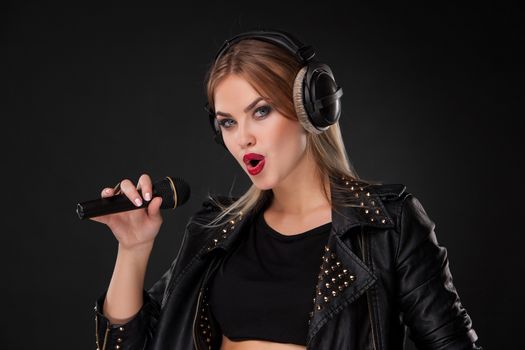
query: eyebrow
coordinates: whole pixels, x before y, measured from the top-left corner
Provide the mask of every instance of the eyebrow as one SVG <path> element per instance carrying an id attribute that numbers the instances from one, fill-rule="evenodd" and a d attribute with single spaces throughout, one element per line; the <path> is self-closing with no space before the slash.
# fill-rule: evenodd
<path id="1" fill-rule="evenodd" d="M 245 108 L 243 112 L 246 113 L 252 109 L 254 108 L 254 106 L 260 101 L 265 99 L 263 97 L 259 97 L 252 102 Z M 216 111 L 216 116 L 220 115 L 223 116 L 228 117 L 232 117 L 232 115 L 231 114 L 219 111 Z"/>

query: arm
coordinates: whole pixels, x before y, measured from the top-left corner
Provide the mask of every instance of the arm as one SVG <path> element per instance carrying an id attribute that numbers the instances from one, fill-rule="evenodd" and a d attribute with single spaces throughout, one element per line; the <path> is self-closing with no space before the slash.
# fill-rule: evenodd
<path id="1" fill-rule="evenodd" d="M 158 281 L 147 291 L 143 287 L 145 270 L 150 251 L 146 251 L 142 254 L 132 254 L 119 248 L 119 253 L 110 286 L 96 301 L 95 310 L 96 334 L 97 346 L 98 350 L 111 349 L 145 349 L 151 343 L 162 309 L 163 299 L 170 282 L 182 269 L 181 262 L 187 261 L 189 243 L 192 230 L 191 225 L 202 215 L 208 214 L 213 210 L 208 201 L 204 201 L 202 208 L 190 219 L 186 227 L 179 250 L 170 267 Z M 113 299 L 111 299 L 110 293 L 113 293 Z"/>
<path id="2" fill-rule="evenodd" d="M 401 211 L 399 231 L 400 235 L 396 258 L 396 269 L 398 281 L 398 292 L 397 299 L 400 307 L 402 320 L 409 327 L 409 335 L 418 349 L 482 349 L 475 344 L 477 337 L 470 318 L 460 301 L 458 294 L 453 284 L 446 249 L 438 244 L 434 230 L 435 224 L 428 216 L 418 199 L 409 194 L 404 200 Z"/>
<path id="3" fill-rule="evenodd" d="M 95 308 L 96 312 L 96 341 L 98 349 L 106 349 L 125 346 L 127 348 L 141 348 L 139 344 L 144 344 L 147 339 L 136 335 L 141 334 L 146 335 L 143 330 L 147 327 L 147 319 L 158 312 L 158 307 L 144 291 L 144 279 L 150 254 L 153 244 L 131 251 L 124 248 L 120 244 L 112 277 L 107 291 L 97 300 Z"/>
<path id="4" fill-rule="evenodd" d="M 144 289 L 144 279 L 151 247 L 146 248 L 142 251 L 129 252 L 119 246 L 119 249 L 112 278 L 107 291 L 98 298 L 95 306 L 96 344 L 98 350 L 111 349 L 144 349 L 152 337 L 154 327 L 160 312 L 159 302 L 151 297 Z M 160 288 L 161 280 L 155 284 Z"/>
<path id="5" fill-rule="evenodd" d="M 140 309 L 143 303 L 143 291 L 145 275 L 150 254 L 154 244 L 152 243 L 138 249 L 128 250 L 119 245 L 117 257 L 112 277 L 109 285 L 104 304 L 104 315 L 109 319 L 111 323 L 120 324 L 128 322 Z"/>

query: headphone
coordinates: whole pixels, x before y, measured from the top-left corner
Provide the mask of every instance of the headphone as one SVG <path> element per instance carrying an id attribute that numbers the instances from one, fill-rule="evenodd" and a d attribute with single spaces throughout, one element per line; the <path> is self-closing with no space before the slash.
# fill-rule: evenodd
<path id="1" fill-rule="evenodd" d="M 312 46 L 305 45 L 291 34 L 280 30 L 257 30 L 241 33 L 225 41 L 215 56 L 214 65 L 226 51 L 235 43 L 245 39 L 255 39 L 272 43 L 285 49 L 294 55 L 302 67 L 297 74 L 294 81 L 293 94 L 294 106 L 300 123 L 308 132 L 318 134 L 323 132 L 338 121 L 341 113 L 341 104 L 340 99 L 343 94 L 343 89 L 336 84 L 332 71 L 329 66 L 314 59 L 316 52 Z M 214 110 L 207 102 L 204 109 L 208 112 L 210 124 L 214 133 L 214 141 L 226 148 Z"/>

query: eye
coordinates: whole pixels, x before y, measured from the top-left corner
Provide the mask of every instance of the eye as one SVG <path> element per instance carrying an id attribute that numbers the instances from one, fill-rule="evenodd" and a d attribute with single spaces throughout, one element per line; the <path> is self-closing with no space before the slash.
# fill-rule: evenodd
<path id="1" fill-rule="evenodd" d="M 254 114 L 255 115 L 259 114 L 256 119 L 262 119 L 272 112 L 272 108 L 270 105 L 263 105 L 255 109 Z M 232 125 L 232 123 L 235 123 L 235 120 L 228 118 L 224 118 L 219 120 L 218 121 L 219 126 L 225 129 L 229 129 Z"/>
<path id="2" fill-rule="evenodd" d="M 226 129 L 230 127 L 230 124 L 226 124 L 229 122 L 234 120 L 231 119 L 226 118 L 219 120 L 218 123 L 222 128 L 226 128 Z"/>
<path id="3" fill-rule="evenodd" d="M 255 113 L 261 112 L 263 117 L 264 116 L 265 116 L 272 112 L 272 107 L 269 105 L 265 105 L 258 107 L 255 111 Z"/>

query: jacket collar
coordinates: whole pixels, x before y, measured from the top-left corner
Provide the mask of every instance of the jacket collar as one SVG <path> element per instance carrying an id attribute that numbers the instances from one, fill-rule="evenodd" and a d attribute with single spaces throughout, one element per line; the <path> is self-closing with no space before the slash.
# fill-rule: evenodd
<path id="1" fill-rule="evenodd" d="M 321 328 L 331 319 L 366 292 L 376 282 L 377 277 L 364 261 L 353 252 L 341 237 L 353 227 L 365 227 L 390 228 L 395 227 L 395 223 L 390 214 L 385 208 L 383 201 L 388 198 L 400 196 L 405 191 L 405 186 L 400 184 L 382 185 L 368 183 L 358 180 L 347 180 L 343 178 L 339 182 L 348 187 L 348 199 L 354 206 L 338 207 L 332 210 L 332 227 L 326 244 L 323 249 L 317 283 L 313 292 L 313 306 L 308 319 L 309 327 L 307 337 L 308 344 Z M 201 258 L 218 249 L 229 252 L 233 244 L 246 226 L 250 223 L 260 210 L 232 219 L 222 228 L 215 230 L 202 250 Z M 363 246 L 363 251 L 368 255 L 367 248 Z M 331 192 L 333 195 L 333 184 L 331 183 Z"/>
<path id="2" fill-rule="evenodd" d="M 352 227 L 361 226 L 365 226 L 383 228 L 391 228 L 396 225 L 390 214 L 385 208 L 383 200 L 387 198 L 400 196 L 405 189 L 405 185 L 395 184 L 373 184 L 360 180 L 352 180 L 341 178 L 338 183 L 348 187 L 348 201 L 352 206 L 337 207 L 332 209 L 332 228 L 330 234 L 340 237 L 350 230 Z M 206 248 L 202 250 L 201 256 L 204 256 L 218 248 L 229 251 L 243 229 L 259 213 L 260 209 L 244 215 L 240 215 L 231 219 L 223 226 L 217 229 L 210 235 L 206 244 Z M 333 201 L 334 185 L 330 183 L 331 192 Z M 265 204 L 259 207 L 264 208 Z"/>

